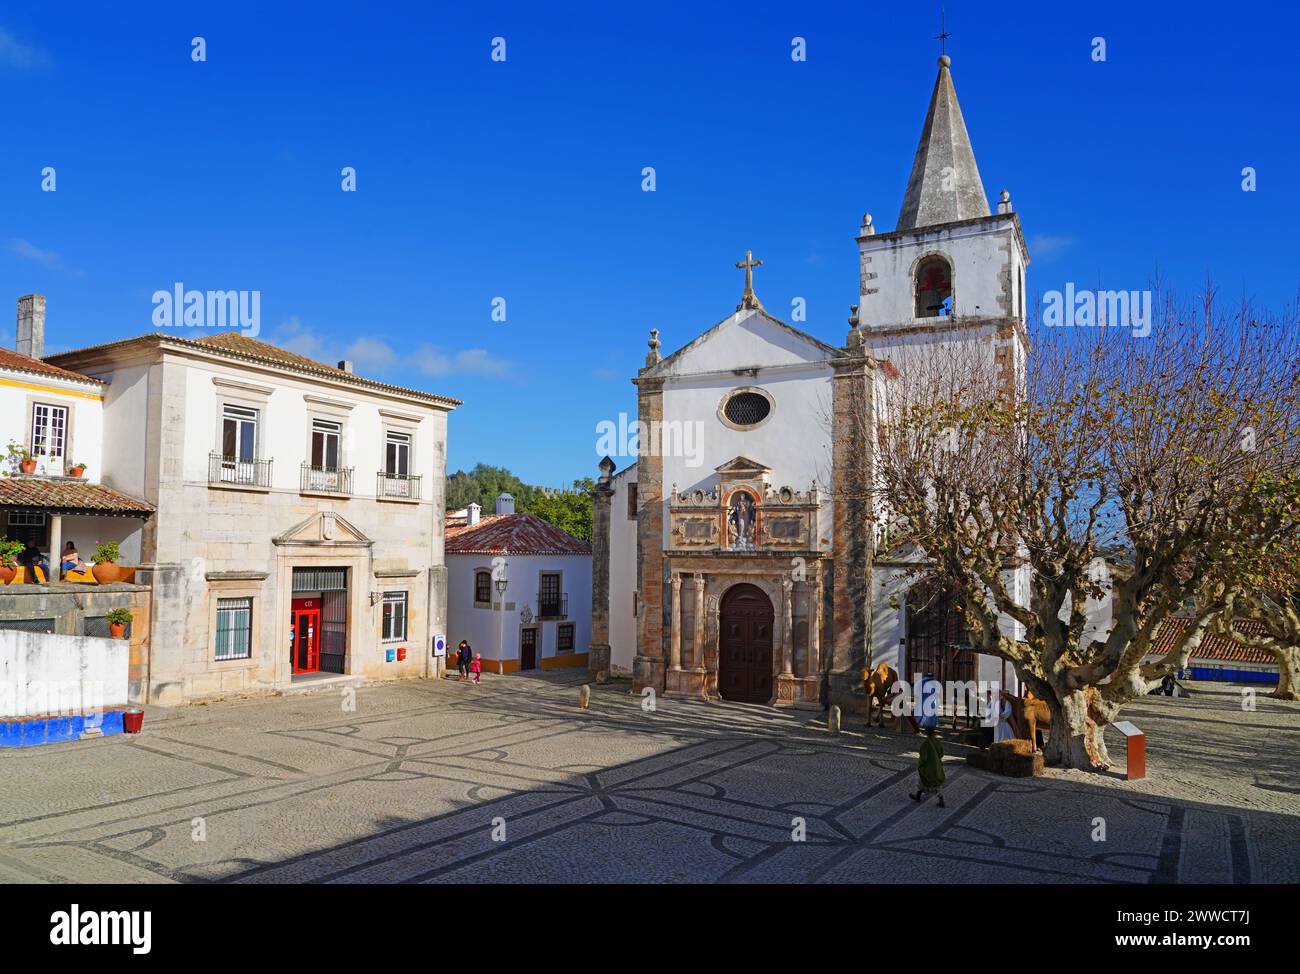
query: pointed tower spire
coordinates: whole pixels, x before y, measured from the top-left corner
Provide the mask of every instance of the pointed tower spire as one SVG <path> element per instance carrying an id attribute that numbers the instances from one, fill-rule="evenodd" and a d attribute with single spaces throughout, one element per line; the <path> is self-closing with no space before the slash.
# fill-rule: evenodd
<path id="1" fill-rule="evenodd" d="M 951 58 L 944 54 L 938 58 L 939 70 L 896 229 L 907 230 L 990 215 L 990 210 L 950 73 Z"/>

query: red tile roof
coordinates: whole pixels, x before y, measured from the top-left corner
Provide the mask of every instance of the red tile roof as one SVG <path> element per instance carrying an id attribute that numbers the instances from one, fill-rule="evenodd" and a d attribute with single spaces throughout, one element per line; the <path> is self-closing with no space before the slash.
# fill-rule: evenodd
<path id="1" fill-rule="evenodd" d="M 591 543 L 577 539 L 535 515 L 524 513 L 483 516 L 472 528 L 449 518 L 446 529 L 446 553 L 507 554 L 526 554 L 533 555 L 564 554 L 591 555 Z"/>
<path id="2" fill-rule="evenodd" d="M 148 346 L 202 349 L 239 360 L 263 363 L 304 374 L 326 377 L 353 385 L 406 395 L 453 408 L 462 404 L 460 400 L 425 391 L 393 385 L 345 371 L 276 346 L 229 330 L 195 339 L 168 334 L 151 333 L 60 353 L 49 358 L 74 363 L 89 353 L 131 346 Z"/>
<path id="3" fill-rule="evenodd" d="M 154 506 L 145 501 L 130 497 L 104 485 L 72 478 L 49 478 L 17 476 L 0 478 L 0 506 L 46 510 L 52 513 L 83 513 L 124 514 L 147 516 L 155 511 Z"/>
<path id="4" fill-rule="evenodd" d="M 80 373 L 58 367 L 38 359 L 23 355 L 13 350 L 0 347 L 0 369 L 54 377 L 68 380 L 97 385 L 103 385 L 102 381 Z"/>
<path id="5" fill-rule="evenodd" d="M 1209 634 L 1202 641 L 1199 647 L 1191 655 L 1192 660 L 1209 660 L 1227 662 L 1242 662 L 1256 664 L 1275 664 L 1276 660 L 1272 653 L 1246 646 L 1221 636 Z M 1176 640 L 1186 629 L 1191 621 L 1185 618 L 1173 618 L 1162 624 L 1157 631 L 1152 648 L 1153 654 L 1163 655 L 1173 648 Z M 1258 623 L 1239 621 L 1234 624 L 1234 628 L 1246 635 L 1256 635 L 1263 631 Z"/>

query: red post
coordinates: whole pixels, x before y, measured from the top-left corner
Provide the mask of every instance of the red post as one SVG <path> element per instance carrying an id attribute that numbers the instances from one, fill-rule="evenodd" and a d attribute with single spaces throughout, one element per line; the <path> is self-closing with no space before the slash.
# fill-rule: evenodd
<path id="1" fill-rule="evenodd" d="M 1132 781 L 1146 778 L 1146 761 L 1145 734 L 1129 721 L 1120 721 L 1112 725 L 1126 737 L 1126 755 L 1127 759 L 1126 780 Z"/>

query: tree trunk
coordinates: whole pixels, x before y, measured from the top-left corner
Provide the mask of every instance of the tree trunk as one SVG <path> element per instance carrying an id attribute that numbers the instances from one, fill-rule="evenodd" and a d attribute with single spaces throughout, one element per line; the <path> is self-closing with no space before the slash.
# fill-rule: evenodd
<path id="1" fill-rule="evenodd" d="M 1274 649 L 1279 668 L 1279 684 L 1277 689 L 1271 696 L 1278 699 L 1294 701 L 1300 700 L 1300 647 L 1294 646 L 1287 646 Z"/>
<path id="2" fill-rule="evenodd" d="M 1097 771 L 1109 769 L 1110 763 L 1103 735 L 1105 722 L 1097 719 L 1094 705 L 1097 691 L 1093 687 L 1064 691 L 1053 687 L 1052 716 L 1050 735 L 1044 749 L 1044 762 L 1052 766 Z"/>

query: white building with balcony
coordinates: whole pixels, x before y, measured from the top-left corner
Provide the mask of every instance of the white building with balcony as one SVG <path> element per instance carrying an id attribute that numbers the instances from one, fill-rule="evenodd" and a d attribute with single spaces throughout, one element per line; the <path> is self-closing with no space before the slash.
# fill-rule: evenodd
<path id="1" fill-rule="evenodd" d="M 514 512 L 514 499 L 504 493 L 497 499 L 495 515 L 481 516 L 477 503 L 447 516 L 446 551 L 448 578 L 448 650 L 450 666 L 460 641 L 466 639 L 481 657 L 484 671 L 503 673 L 587 666 L 591 624 L 591 546 L 535 515 Z"/>
<path id="2" fill-rule="evenodd" d="M 443 524 L 447 416 L 460 402 L 433 393 L 403 388 L 355 375 L 347 362 L 333 367 L 227 330 L 197 339 L 154 333 L 50 356 L 49 364 L 89 376 L 102 397 L 103 435 L 99 463 L 106 481 L 157 509 L 130 542 L 153 589 L 152 647 L 143 699 L 165 705 L 223 693 L 275 690 L 327 679 L 417 677 L 436 673 L 441 661 L 430 656 L 433 637 L 444 634 L 446 605 Z"/>

